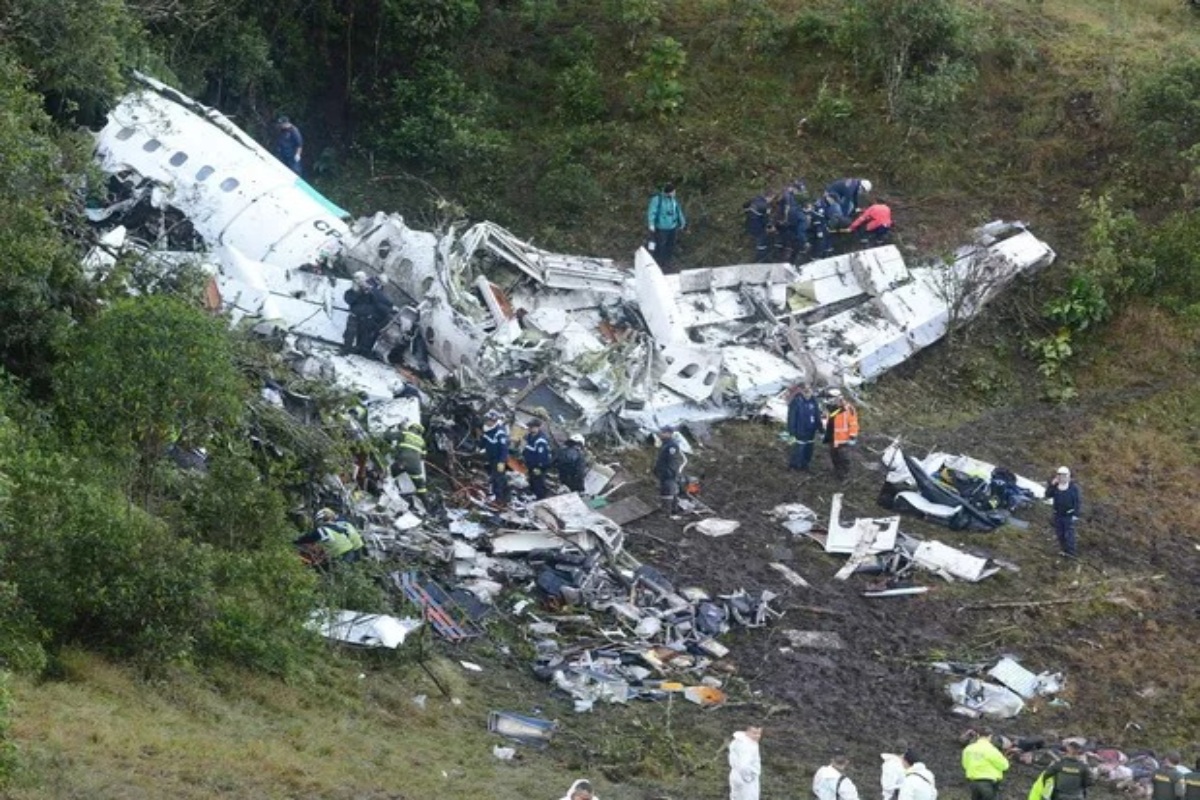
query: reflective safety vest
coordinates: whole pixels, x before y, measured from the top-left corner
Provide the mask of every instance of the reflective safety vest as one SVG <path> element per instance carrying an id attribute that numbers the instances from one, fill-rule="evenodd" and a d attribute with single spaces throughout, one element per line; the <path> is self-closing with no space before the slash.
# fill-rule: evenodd
<path id="1" fill-rule="evenodd" d="M 843 445 L 856 438 L 859 433 L 859 427 L 857 411 L 851 404 L 831 411 L 828 422 L 833 428 L 832 444 L 836 447 Z"/>
<path id="2" fill-rule="evenodd" d="M 1173 768 L 1162 767 L 1152 775 L 1151 784 L 1151 800 L 1177 800 L 1181 775 Z"/>
<path id="3" fill-rule="evenodd" d="M 402 432 L 397 449 L 414 451 L 423 458 L 426 451 L 425 441 L 423 435 L 410 428 L 407 428 Z"/>
<path id="4" fill-rule="evenodd" d="M 966 778 L 970 781 L 991 781 L 998 782 L 1002 780 L 1009 765 L 1007 758 L 999 751 L 987 736 L 981 736 L 965 748 L 962 753 L 962 764 Z"/>
<path id="5" fill-rule="evenodd" d="M 350 536 L 340 527 L 349 523 L 333 523 L 323 526 L 319 529 L 320 545 L 331 560 L 338 559 L 356 548 Z M 358 535 L 356 528 L 354 535 Z M 361 543 L 361 535 L 358 539 Z"/>
<path id="6" fill-rule="evenodd" d="M 1200 800 L 1200 772 L 1191 772 L 1182 776 L 1184 792 L 1184 800 Z"/>
<path id="7" fill-rule="evenodd" d="M 357 527 L 348 521 L 343 520 L 330 524 L 349 540 L 352 550 L 362 549 L 365 545 L 365 542 Z"/>

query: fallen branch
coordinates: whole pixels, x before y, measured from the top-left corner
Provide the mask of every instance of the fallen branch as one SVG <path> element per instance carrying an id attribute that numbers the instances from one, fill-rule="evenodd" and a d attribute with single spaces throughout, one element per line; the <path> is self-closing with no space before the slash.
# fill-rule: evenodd
<path id="1" fill-rule="evenodd" d="M 984 610 L 1014 608 L 1028 608 L 1088 602 L 1096 598 L 1088 597 L 1077 597 L 1075 598 L 1060 598 L 1038 601 L 1009 601 L 981 604 L 964 605 L 957 609 L 956 614 L 965 610 Z"/>

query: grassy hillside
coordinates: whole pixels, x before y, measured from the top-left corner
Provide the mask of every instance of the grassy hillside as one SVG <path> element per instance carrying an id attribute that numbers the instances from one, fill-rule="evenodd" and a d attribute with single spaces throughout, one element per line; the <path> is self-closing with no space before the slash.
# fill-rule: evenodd
<path id="1" fill-rule="evenodd" d="M 1111 323 L 1072 340 L 1075 401 L 1050 406 L 1026 339 L 1056 326 L 1044 321 L 1044 303 L 1066 284 L 1067 262 L 1097 263 L 1079 197 L 1107 192 L 1151 222 L 1195 203 L 1195 175 L 1177 149 L 1146 153 L 1128 104 L 1140 85 L 1176 59 L 1200 56 L 1200 18 L 1178 0 L 981 0 L 958 5 L 970 15 L 977 79 L 935 115 L 888 120 L 888 98 L 865 58 L 877 39 L 852 47 L 838 38 L 845 2 L 818 0 L 603 0 L 482 4 L 472 34 L 443 57 L 490 100 L 479 118 L 508 141 L 449 166 L 393 159 L 363 136 L 351 145 L 328 138 L 317 118 L 306 121 L 314 152 L 336 143 L 340 154 L 314 179 L 334 200 L 360 213 L 395 208 L 419 227 L 457 214 L 493 218 L 547 247 L 627 258 L 640 240 L 645 197 L 663 180 L 676 180 L 694 228 L 683 249 L 684 265 L 723 264 L 744 257 L 740 205 L 754 192 L 803 175 L 814 186 L 847 174 L 871 177 L 896 210 L 901 245 L 926 255 L 960 243 L 967 227 L 994 216 L 1026 219 L 1066 257 L 1039 283 L 1018 287 L 980 323 L 881 381 L 867 393 L 864 417 L 872 447 L 901 434 L 916 447 L 948 447 L 992 458 L 1036 476 L 1061 462 L 1077 468 L 1091 509 L 1081 531 L 1084 564 L 1064 568 L 1051 554 L 1040 516 L 1029 531 L 1006 532 L 982 544 L 1023 567 L 978 586 L 949 586 L 905 605 L 871 605 L 828 578 L 836 562 L 763 524 L 757 512 L 795 496 L 822 509 L 834 487 L 822 478 L 801 487 L 763 470 L 761 451 L 774 452 L 773 429 L 733 425 L 701 459 L 713 504 L 744 517 L 752 533 L 715 552 L 660 521 L 634 546 L 697 582 L 768 582 L 765 559 L 788 551 L 800 572 L 820 582 L 816 598 L 792 595 L 787 626 L 817 628 L 829 622 L 799 609 L 814 602 L 838 607 L 853 645 L 841 661 L 801 661 L 782 654 L 772 632 L 736 636 L 735 705 L 715 712 L 651 704 L 577 717 L 504 650 L 511 633 L 466 651 L 442 651 L 433 667 L 454 703 L 410 659 L 328 653 L 286 681 L 223 666 L 154 673 L 73 646 L 56 656 L 46 677 L 14 676 L 9 731 L 18 748 L 16 774 L 5 796 L 24 800 L 77 797 L 554 798 L 585 773 L 611 798 L 720 797 L 725 774 L 720 743 L 736 725 L 767 719 L 768 796 L 804 793 L 809 773 L 835 745 L 852 748 L 862 789 L 874 789 L 874 755 L 904 735 L 922 736 L 948 795 L 956 793 L 954 736 L 963 721 L 948 715 L 936 682 L 914 664 L 933 657 L 981 657 L 1011 648 L 1068 671 L 1070 710 L 1044 707 L 1014 723 L 1013 732 L 1085 732 L 1128 747 L 1191 746 L 1196 724 L 1195 570 L 1200 568 L 1200 455 L 1196 313 L 1154 294 L 1116 304 Z M 533 711 L 564 722 L 552 747 L 507 764 L 494 759 L 485 720 L 490 709 Z M 678 75 L 679 111 L 646 111 L 643 65 L 657 36 L 673 39 L 687 56 Z M 958 612 L 962 605 L 1082 597 L 1061 606 Z M 878 475 L 863 471 L 852 488 L 854 511 L 871 514 Z M 482 676 L 461 670 L 460 657 L 484 664 Z"/>

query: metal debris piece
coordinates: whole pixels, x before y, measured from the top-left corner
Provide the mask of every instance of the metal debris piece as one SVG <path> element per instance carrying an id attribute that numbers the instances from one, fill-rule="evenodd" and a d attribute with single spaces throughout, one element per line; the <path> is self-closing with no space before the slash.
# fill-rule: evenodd
<path id="1" fill-rule="evenodd" d="M 793 647 L 804 648 L 839 650 L 845 647 L 843 640 L 837 632 L 827 631 L 812 631 L 782 630 L 782 634 Z"/>
<path id="2" fill-rule="evenodd" d="M 395 649 L 404 643 L 408 635 L 420 628 L 422 624 L 421 620 L 343 610 L 334 610 L 327 612 L 315 612 L 309 626 L 327 638 L 362 647 L 382 647 Z"/>
<path id="3" fill-rule="evenodd" d="M 773 562 L 768 565 L 781 574 L 791 585 L 806 588 L 811 588 L 810 584 L 801 576 L 789 567 L 781 563 Z"/>

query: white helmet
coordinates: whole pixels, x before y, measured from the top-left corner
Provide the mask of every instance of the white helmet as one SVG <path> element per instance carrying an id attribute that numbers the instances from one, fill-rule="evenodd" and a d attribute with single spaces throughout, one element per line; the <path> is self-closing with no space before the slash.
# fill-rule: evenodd
<path id="1" fill-rule="evenodd" d="M 582 447 L 585 443 L 584 435 L 576 433 L 569 436 L 567 440 L 568 443 L 573 443 L 578 444 Z"/>
<path id="2" fill-rule="evenodd" d="M 366 272 L 361 270 L 355 272 L 352 277 L 353 282 L 357 285 L 361 286 L 368 282 L 368 277 Z"/>
<path id="3" fill-rule="evenodd" d="M 861 182 L 861 187 L 864 192 L 869 193 L 873 191 L 873 185 L 871 181 L 867 179 L 863 179 Z"/>

